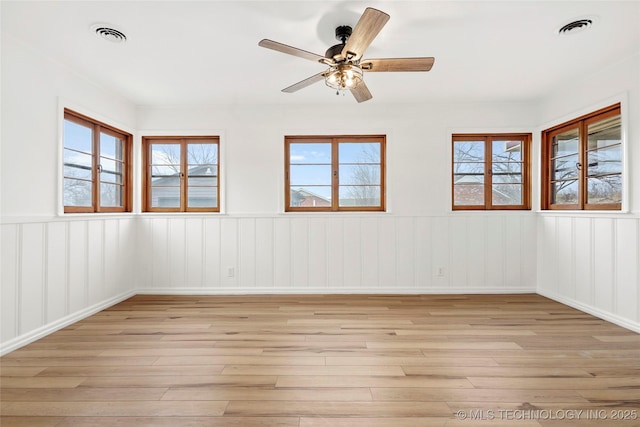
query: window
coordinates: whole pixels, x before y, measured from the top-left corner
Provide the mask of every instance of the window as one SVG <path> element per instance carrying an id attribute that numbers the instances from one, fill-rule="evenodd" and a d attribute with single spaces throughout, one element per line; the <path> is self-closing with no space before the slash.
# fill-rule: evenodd
<path id="1" fill-rule="evenodd" d="M 149 212 L 219 212 L 219 137 L 143 137 L 144 190 L 143 201 L 143 210 Z"/>
<path id="2" fill-rule="evenodd" d="M 452 138 L 453 146 L 453 165 L 452 169 L 453 187 L 453 210 L 485 210 L 530 209 L 530 163 L 529 159 L 531 134 L 454 134 Z"/>
<path id="3" fill-rule="evenodd" d="M 63 142 L 63 201 L 65 213 L 94 212 L 127 212 L 131 210 L 131 135 L 107 125 L 66 109 L 64 113 Z"/>
<path id="4" fill-rule="evenodd" d="M 622 198 L 622 136 L 620 103 L 555 127 L 542 132 L 542 209 L 596 210 L 620 210 Z"/>
<path id="5" fill-rule="evenodd" d="M 385 191 L 385 136 L 286 136 L 285 141 L 285 211 L 384 211 Z"/>

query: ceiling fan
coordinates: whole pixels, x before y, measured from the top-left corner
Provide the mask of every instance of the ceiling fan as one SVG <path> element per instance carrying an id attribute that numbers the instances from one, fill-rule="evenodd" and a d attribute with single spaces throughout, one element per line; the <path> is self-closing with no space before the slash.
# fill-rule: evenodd
<path id="1" fill-rule="evenodd" d="M 425 72 L 430 70 L 436 58 L 430 57 L 402 58 L 362 59 L 364 52 L 391 17 L 382 11 L 372 8 L 366 8 L 353 30 L 350 26 L 340 26 L 335 29 L 335 36 L 341 42 L 329 48 L 323 56 L 264 38 L 259 42 L 259 46 L 327 65 L 328 69 L 281 90 L 287 93 L 292 93 L 318 82 L 324 80 L 327 86 L 337 90 L 336 94 L 348 89 L 359 103 L 369 100 L 372 96 L 363 79 L 363 72 Z"/>

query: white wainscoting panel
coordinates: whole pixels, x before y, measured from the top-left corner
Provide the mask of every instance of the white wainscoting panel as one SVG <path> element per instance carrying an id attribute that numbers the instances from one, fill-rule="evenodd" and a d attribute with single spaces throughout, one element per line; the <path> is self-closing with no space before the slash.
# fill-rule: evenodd
<path id="1" fill-rule="evenodd" d="M 19 223 L 5 223 L 1 225 L 2 249 L 1 267 L 2 273 L 2 318 L 0 354 L 4 354 L 113 304 L 131 295 L 137 286 L 136 279 L 131 275 L 136 241 L 131 225 L 135 218 L 102 218 L 93 220 L 57 219 Z"/>
<path id="2" fill-rule="evenodd" d="M 549 297 L 625 327 L 640 332 L 640 294 L 638 290 L 640 285 L 640 276 L 638 268 L 640 243 L 638 218 L 628 215 L 609 216 L 597 215 L 575 217 L 564 214 L 555 215 L 545 213 L 538 218 L 538 293 Z"/>
<path id="3" fill-rule="evenodd" d="M 137 225 L 143 229 L 139 232 L 139 292 L 196 293 L 376 292 L 381 293 L 406 292 L 534 292 L 536 284 L 536 218 L 532 213 L 493 213 L 489 214 L 459 214 L 444 216 L 340 215 L 208 216 L 143 216 Z"/>

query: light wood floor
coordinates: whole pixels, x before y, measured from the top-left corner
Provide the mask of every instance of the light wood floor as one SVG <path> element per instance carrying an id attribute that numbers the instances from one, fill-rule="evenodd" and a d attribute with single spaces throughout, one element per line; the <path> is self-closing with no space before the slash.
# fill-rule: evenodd
<path id="1" fill-rule="evenodd" d="M 9 354 L 1 359 L 1 426 L 205 426 L 244 427 L 265 426 L 333 427 L 502 426 L 636 426 L 640 425 L 640 335 L 536 295 L 293 296 L 137 296 Z"/>

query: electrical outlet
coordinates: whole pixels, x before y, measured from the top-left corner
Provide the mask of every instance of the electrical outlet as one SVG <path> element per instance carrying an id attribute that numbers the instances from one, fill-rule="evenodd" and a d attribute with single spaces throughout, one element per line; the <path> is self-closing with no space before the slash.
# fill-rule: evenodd
<path id="1" fill-rule="evenodd" d="M 235 268 L 233 267 L 227 267 L 227 277 L 234 277 L 235 275 Z"/>
<path id="2" fill-rule="evenodd" d="M 438 277 L 444 277 L 445 275 L 445 268 L 443 267 L 438 267 L 436 271 L 437 278 Z"/>

